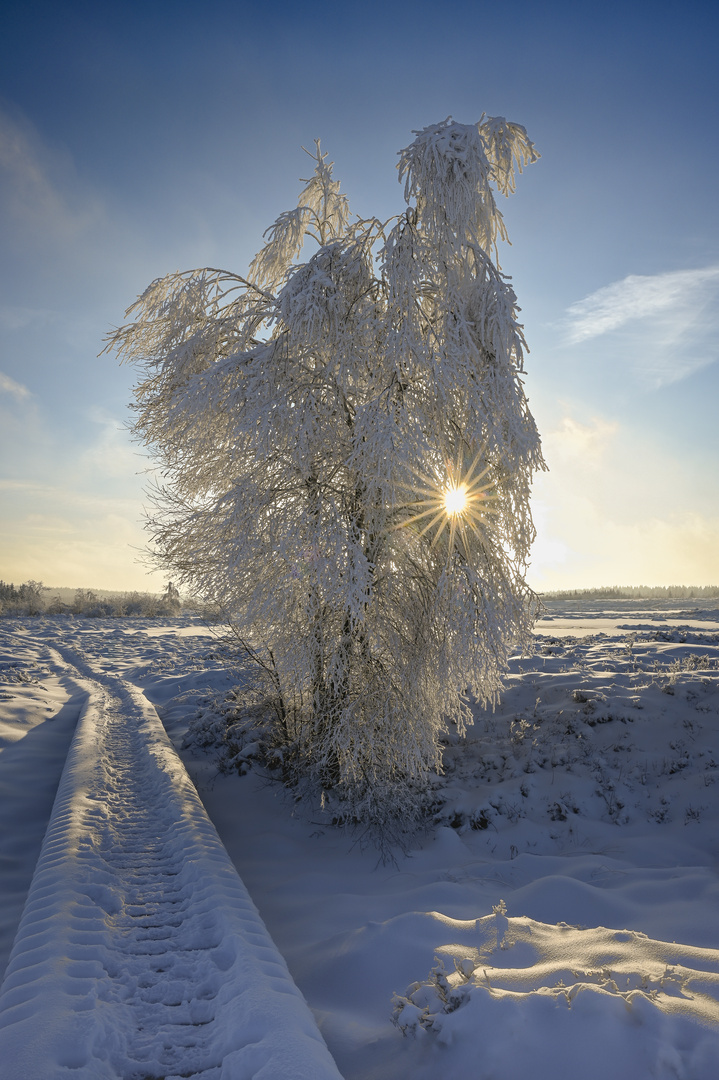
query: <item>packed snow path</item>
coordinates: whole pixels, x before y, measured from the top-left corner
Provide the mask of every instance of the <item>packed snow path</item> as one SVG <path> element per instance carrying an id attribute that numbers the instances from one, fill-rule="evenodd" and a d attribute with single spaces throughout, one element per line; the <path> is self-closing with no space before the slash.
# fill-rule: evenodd
<path id="1" fill-rule="evenodd" d="M 187 774 L 151 706 L 135 688 L 90 666 L 84 655 L 49 650 L 55 665 L 88 682 L 89 700 L 79 720 L 6 974 L 0 1005 L 0 1058 L 4 1080 L 53 1080 L 70 1075 L 77 1080 L 141 1080 L 197 1077 L 206 1080 L 339 1080 L 340 1076 L 309 1011 L 217 836 Z"/>

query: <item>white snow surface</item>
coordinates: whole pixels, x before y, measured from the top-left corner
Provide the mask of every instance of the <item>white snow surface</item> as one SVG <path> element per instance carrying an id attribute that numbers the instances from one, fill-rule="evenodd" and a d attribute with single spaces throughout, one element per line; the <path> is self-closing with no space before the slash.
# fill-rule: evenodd
<path id="1" fill-rule="evenodd" d="M 715 1080 L 719 1059 L 719 618 L 715 602 L 550 603 L 530 656 L 514 658 L 501 704 L 494 713 L 477 709 L 467 739 L 447 738 L 444 775 L 434 781 L 434 818 L 427 830 L 383 865 L 372 847 L 331 826 L 332 805 L 310 814 L 255 765 L 248 745 L 246 775 L 217 773 L 216 750 L 194 746 L 180 751 L 205 807 L 346 1080 L 527 1080 L 607 1080 Z M 55 619 L 0 621 L 0 804 L 4 826 L 0 841 L 0 950 L 9 951 L 77 714 L 82 714 L 64 776 L 98 797 L 77 796 L 82 829 L 49 831 L 2 992 L 11 1023 L 0 1032 L 0 1055 L 8 1045 L 32 1063 L 17 1077 L 164 1077 L 188 1075 L 289 1078 L 302 1075 L 284 1065 L 260 1071 L 277 1029 L 263 996 L 277 971 L 306 1047 L 326 1053 L 260 924 L 261 956 L 246 979 L 230 946 L 257 916 L 227 862 L 177 759 L 159 731 L 151 702 L 178 748 L 192 719 L 206 713 L 236 679 L 216 641 L 192 622 Z M 157 912 L 185 888 L 197 901 L 182 928 L 153 929 Z M 118 766 L 114 741 L 144 745 L 143 764 Z M 255 1048 L 235 1073 L 219 1069 L 231 1046 Z M 137 832 L 137 856 L 129 859 L 124 823 Z M 133 917 L 133 888 L 146 906 Z M 63 811 L 64 779 L 52 825 Z M 101 736 L 88 745 L 88 720 Z M 216 994 L 203 1000 L 198 985 Z"/>
<path id="2" fill-rule="evenodd" d="M 46 1080 L 71 1074 L 81 1080 L 195 1077 L 211 1080 L 288 1077 L 306 1080 L 336 1080 L 340 1077 L 306 1005 L 239 878 L 154 710 L 139 691 L 119 678 L 101 672 L 66 646 L 47 650 L 53 666 L 90 678 L 87 702 L 79 718 L 7 970 L 0 999 L 0 1059 L 6 1080 Z"/>

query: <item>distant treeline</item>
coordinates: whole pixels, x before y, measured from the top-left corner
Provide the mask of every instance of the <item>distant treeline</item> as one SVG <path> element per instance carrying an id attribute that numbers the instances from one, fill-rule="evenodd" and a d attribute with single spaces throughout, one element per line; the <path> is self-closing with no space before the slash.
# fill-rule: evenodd
<path id="1" fill-rule="evenodd" d="M 18 586 L 0 580 L 0 615 L 70 615 L 90 617 L 166 617 L 175 616 L 183 609 L 178 590 L 170 582 L 163 594 L 130 592 L 109 592 L 86 589 L 68 590 L 53 590 L 32 579 Z M 69 593 L 68 599 L 63 598 Z"/>
<path id="2" fill-rule="evenodd" d="M 650 598 L 655 599 L 666 599 L 715 598 L 719 597 L 719 586 L 612 586 L 609 587 L 575 590 L 563 590 L 544 592 L 539 595 L 544 599 L 572 599 L 589 600 L 638 599 Z"/>

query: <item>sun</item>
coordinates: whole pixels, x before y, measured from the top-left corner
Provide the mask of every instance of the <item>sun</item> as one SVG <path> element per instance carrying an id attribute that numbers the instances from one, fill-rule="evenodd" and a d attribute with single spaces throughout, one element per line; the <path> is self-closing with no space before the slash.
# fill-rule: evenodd
<path id="1" fill-rule="evenodd" d="M 451 485 L 445 489 L 443 498 L 445 510 L 449 517 L 460 515 L 465 511 L 468 504 L 467 491 L 466 485 L 463 483 L 458 486 Z"/>
<path id="2" fill-rule="evenodd" d="M 396 529 L 419 527 L 418 537 L 421 538 L 434 530 L 429 548 L 435 549 L 446 529 L 448 533 L 448 564 L 459 542 L 468 563 L 472 561 L 470 553 L 470 533 L 483 542 L 482 530 L 489 516 L 497 511 L 493 480 L 489 478 L 490 464 L 482 466 L 486 449 L 483 445 L 468 469 L 462 468 L 460 451 L 455 462 L 445 461 L 441 476 L 432 476 L 415 469 L 410 469 L 419 483 L 403 486 L 417 497 L 397 508 L 410 512 L 407 517 L 396 525 Z"/>

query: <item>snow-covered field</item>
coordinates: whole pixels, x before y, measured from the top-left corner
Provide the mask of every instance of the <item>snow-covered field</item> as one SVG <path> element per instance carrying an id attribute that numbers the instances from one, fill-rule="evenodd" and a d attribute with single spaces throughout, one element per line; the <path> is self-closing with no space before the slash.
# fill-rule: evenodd
<path id="1" fill-rule="evenodd" d="M 176 766 L 164 765 L 166 787 L 128 758 L 120 770 L 113 761 L 132 731 L 152 727 L 155 705 L 231 858 L 308 1004 L 345 1080 L 487 1080 L 642 1079 L 715 1080 L 719 1059 L 719 616 L 716 602 L 618 601 L 609 606 L 552 602 L 537 630 L 535 654 L 516 658 L 501 705 L 494 714 L 478 711 L 467 741 L 451 740 L 445 753 L 446 775 L 437 779 L 435 822 L 393 863 L 378 863 L 377 852 L 294 805 L 284 789 L 252 766 L 242 775 L 217 773 L 215 750 L 181 749 L 188 724 L 233 684 L 226 656 L 203 625 L 187 621 L 25 619 L 0 621 L 0 971 L 10 952 L 78 716 L 88 730 L 83 760 L 104 762 L 91 801 L 92 843 L 67 840 L 67 849 L 86 857 L 83 904 L 108 869 L 94 861 L 115 843 L 113 868 L 126 877 L 109 883 L 126 907 L 106 903 L 98 937 L 72 941 L 65 957 L 57 928 L 67 924 L 80 862 L 64 857 L 52 864 L 51 925 L 30 948 L 27 912 L 4 989 L 6 1004 L 18 983 L 28 986 L 23 1037 L 33 1041 L 32 1010 L 42 1001 L 36 1039 L 57 1047 L 52 1073 L 0 1072 L 10 1080 L 81 1076 L 83 1047 L 68 1048 L 70 975 L 81 988 L 97 1077 L 260 1076 L 262 1053 L 257 1014 L 233 967 L 224 979 L 182 934 L 162 938 L 167 962 L 143 972 L 136 949 L 105 951 L 111 929 L 125 942 L 152 940 L 156 911 L 142 910 L 146 933 L 133 931 L 130 886 L 138 903 L 162 904 L 168 898 L 144 870 L 166 872 L 168 896 L 178 874 L 190 900 L 224 863 L 210 833 L 180 814 L 185 832 L 175 833 L 168 805 L 195 806 Z M 199 898 L 192 931 L 219 953 L 242 893 L 238 882 L 213 904 Z M 114 823 L 143 801 L 148 808 L 129 859 Z M 214 1037 L 195 1008 L 203 986 L 224 1010 Z M 233 1039 L 258 1052 L 223 1072 L 217 1056 Z M 186 1009 L 184 1022 L 169 1027 L 166 1009 Z M 257 1000 L 266 992 L 267 971 L 254 975 Z M 142 1066 L 123 1056 L 128 1046 L 143 1048 Z M 8 1008 L 5 1040 L 22 1021 Z M 291 1080 L 298 1073 L 276 1067 L 264 1076 Z M 172 754 L 155 734 L 154 757 Z M 123 1007 L 111 1014 L 108 993 Z"/>

